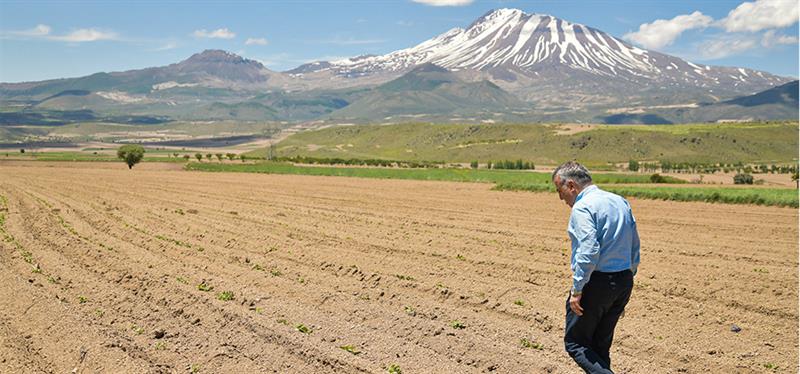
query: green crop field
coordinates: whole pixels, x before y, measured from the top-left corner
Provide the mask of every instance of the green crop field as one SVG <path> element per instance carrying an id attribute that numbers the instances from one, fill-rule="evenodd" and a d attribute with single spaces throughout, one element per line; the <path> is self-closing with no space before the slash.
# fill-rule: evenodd
<path id="1" fill-rule="evenodd" d="M 766 122 L 757 123 L 694 124 L 680 125 L 590 125 L 494 124 L 416 124 L 341 126 L 295 134 L 275 145 L 275 156 L 303 156 L 325 158 L 348 158 L 459 162 L 509 160 L 521 159 L 539 164 L 559 164 L 565 160 L 574 159 L 593 167 L 634 160 L 709 163 L 797 163 L 798 122 Z M 267 149 L 249 152 L 248 156 L 263 157 Z"/>
<path id="2" fill-rule="evenodd" d="M 627 197 L 632 197 L 648 199 L 679 201 L 697 201 L 717 203 L 740 204 L 751 204 L 773 206 L 798 207 L 798 193 L 797 189 L 777 188 L 751 188 L 729 187 L 700 187 L 690 186 L 682 187 L 660 186 L 639 186 L 605 185 L 598 183 L 605 190 Z M 498 190 L 529 191 L 536 192 L 550 191 L 556 192 L 551 184 L 536 184 L 502 183 L 494 187 Z"/>
<path id="3" fill-rule="evenodd" d="M 288 163 L 263 162 L 252 164 L 236 164 L 202 163 L 193 162 L 186 165 L 188 170 L 231 172 L 241 172 L 330 176 L 360 177 L 365 178 L 399 179 L 473 182 L 496 183 L 517 183 L 546 184 L 550 182 L 551 173 L 511 170 L 498 170 L 443 168 L 411 169 L 395 168 L 377 168 L 327 167 L 314 167 L 296 166 Z M 615 184 L 636 183 L 650 183 L 650 175 L 611 174 L 597 173 L 592 176 L 599 183 L 611 183 Z M 667 181 L 671 183 L 686 183 L 682 180 L 666 177 Z"/>

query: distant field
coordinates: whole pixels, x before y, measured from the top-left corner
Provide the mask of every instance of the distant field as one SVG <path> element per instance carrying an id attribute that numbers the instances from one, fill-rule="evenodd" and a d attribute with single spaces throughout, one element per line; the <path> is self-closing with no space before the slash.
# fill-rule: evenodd
<path id="1" fill-rule="evenodd" d="M 107 150 L 105 151 L 97 151 L 97 153 L 68 151 L 60 152 L 41 152 L 21 154 L 17 152 L 0 152 L 0 159 L 9 159 L 39 161 L 75 161 L 98 162 L 122 162 L 116 155 L 115 150 Z M 191 151 L 183 151 L 179 152 L 179 157 L 176 158 L 171 156 L 172 152 L 163 151 L 147 150 L 141 162 L 186 162 L 182 155 L 187 154 L 193 157 L 195 152 Z"/>
<path id="2" fill-rule="evenodd" d="M 194 139 L 225 138 L 248 136 L 262 138 L 270 136 L 278 132 L 287 125 L 282 123 L 257 121 L 177 121 L 153 124 L 127 124 L 107 122 L 82 122 L 66 124 L 52 125 L 45 124 L 34 126 L 0 126 L 0 143 L 16 141 L 35 142 L 81 142 L 102 141 L 106 142 L 119 141 L 123 142 L 132 140 L 150 142 L 164 142 L 177 141 L 188 142 Z"/>
<path id="3" fill-rule="evenodd" d="M 691 124 L 685 125 L 605 125 L 479 124 L 416 124 L 341 126 L 295 134 L 275 146 L 276 156 L 295 156 L 459 162 L 509 160 L 521 159 L 539 164 L 558 164 L 564 160 L 575 159 L 590 166 L 600 166 L 632 160 L 711 163 L 728 162 L 793 163 L 797 161 L 798 122 L 768 122 L 762 123 Z M 250 152 L 247 156 L 265 156 L 266 149 Z"/>
<path id="4" fill-rule="evenodd" d="M 368 178 L 496 183 L 496 190 L 510 190 L 539 192 L 554 191 L 549 173 L 500 170 L 483 170 L 443 168 L 419 169 L 320 167 L 311 167 L 297 166 L 286 163 L 275 163 L 267 162 L 252 164 L 193 163 L 186 164 L 186 169 L 201 171 L 307 175 L 357 177 Z M 649 199 L 681 201 L 700 201 L 733 204 L 753 204 L 760 205 L 798 207 L 798 197 L 796 189 L 764 188 L 712 187 L 692 185 L 680 186 L 684 181 L 668 177 L 666 182 L 677 185 L 672 187 L 661 185 L 645 186 L 640 184 L 651 184 L 650 175 L 639 175 L 594 173 L 593 180 L 605 189 L 627 197 L 635 197 Z"/>
<path id="5" fill-rule="evenodd" d="M 658 200 L 685 201 L 696 201 L 733 204 L 750 204 L 771 206 L 798 207 L 798 193 L 797 189 L 777 188 L 750 188 L 728 187 L 699 187 L 693 186 L 679 187 L 655 186 L 639 186 L 603 185 L 603 182 L 598 182 L 603 189 L 627 197 L 633 197 Z M 552 185 L 546 184 L 534 184 L 500 183 L 494 189 L 501 190 L 530 191 L 534 192 L 555 191 Z"/>
<path id="6" fill-rule="evenodd" d="M 550 183 L 551 173 L 524 171 L 442 168 L 414 169 L 380 168 L 316 167 L 297 166 L 287 163 L 281 163 L 267 162 L 252 164 L 192 163 L 187 164 L 186 168 L 190 170 L 225 172 L 238 172 L 332 176 L 358 177 L 367 178 L 424 180 L 497 183 L 519 183 L 542 184 Z M 597 173 L 592 176 L 599 183 L 611 183 L 615 184 L 636 183 L 650 183 L 650 175 L 607 174 Z M 669 183 L 686 183 L 682 180 L 666 177 Z"/>

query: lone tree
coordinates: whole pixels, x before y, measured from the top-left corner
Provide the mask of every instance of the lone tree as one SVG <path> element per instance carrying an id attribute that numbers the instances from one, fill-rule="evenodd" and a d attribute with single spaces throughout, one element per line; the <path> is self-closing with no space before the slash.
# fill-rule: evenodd
<path id="1" fill-rule="evenodd" d="M 117 154 L 118 158 L 124 160 L 130 169 L 136 164 L 140 162 L 143 159 L 145 151 L 141 145 L 124 145 L 118 149 Z"/>
<path id="2" fill-rule="evenodd" d="M 196 153 L 195 155 L 195 159 L 196 157 L 199 163 L 202 160 L 203 156 L 202 154 L 198 153 Z"/>

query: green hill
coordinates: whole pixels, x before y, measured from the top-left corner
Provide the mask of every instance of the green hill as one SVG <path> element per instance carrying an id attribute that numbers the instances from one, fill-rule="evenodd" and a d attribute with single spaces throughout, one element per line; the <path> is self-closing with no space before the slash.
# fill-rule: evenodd
<path id="1" fill-rule="evenodd" d="M 281 156 L 295 156 L 406 160 L 459 162 L 524 159 L 539 164 L 552 164 L 571 159 L 595 164 L 633 160 L 660 160 L 678 162 L 796 162 L 798 153 L 798 122 L 767 122 L 758 123 L 672 125 L 582 125 L 460 124 L 417 124 L 342 126 L 295 134 L 276 145 L 276 153 Z M 267 151 L 259 150 L 251 154 L 262 157 Z"/>
<path id="2" fill-rule="evenodd" d="M 508 111 L 509 109 L 527 107 L 520 100 L 489 81 L 465 82 L 455 74 L 432 64 L 425 64 L 396 79 L 375 88 L 361 98 L 341 109 L 331 113 L 330 118 L 334 119 L 373 120 L 382 120 L 397 116 L 463 115 L 474 115 L 480 113 L 496 111 Z"/>

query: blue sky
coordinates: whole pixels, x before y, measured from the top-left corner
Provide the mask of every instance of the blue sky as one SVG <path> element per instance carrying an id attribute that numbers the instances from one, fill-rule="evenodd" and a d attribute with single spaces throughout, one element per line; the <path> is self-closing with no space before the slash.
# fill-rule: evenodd
<path id="1" fill-rule="evenodd" d="M 143 1 L 135 3 L 88 1 L 77 2 L 51 1 L 0 2 L 0 82 L 16 82 L 82 76 L 102 71 L 121 71 L 175 63 L 205 49 L 224 49 L 261 62 L 272 70 L 287 70 L 309 61 L 334 59 L 364 54 L 382 54 L 412 46 L 455 27 L 464 27 L 493 8 L 518 8 L 530 13 L 543 13 L 596 28 L 644 47 L 705 64 L 748 67 L 786 76 L 798 77 L 798 17 L 796 0 L 714 1 L 570 1 L 454 0 L 317 1 L 224 2 Z M 452 6 L 433 6 L 433 2 L 450 2 Z"/>

